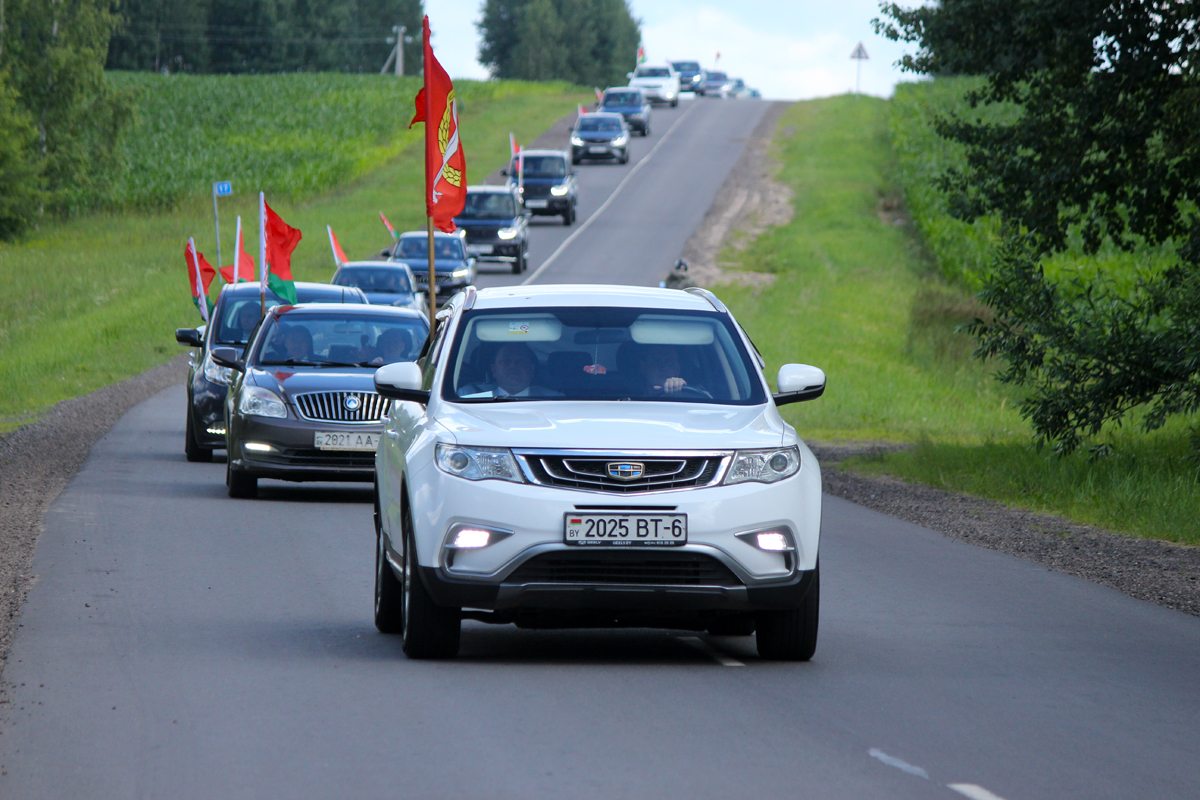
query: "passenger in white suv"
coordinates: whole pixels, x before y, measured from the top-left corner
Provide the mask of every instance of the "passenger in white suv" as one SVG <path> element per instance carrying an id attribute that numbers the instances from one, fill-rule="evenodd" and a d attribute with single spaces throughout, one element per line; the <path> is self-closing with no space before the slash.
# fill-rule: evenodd
<path id="1" fill-rule="evenodd" d="M 816 398 L 825 390 L 825 375 L 815 367 L 793 364 L 779 368 L 777 394 L 771 395 L 753 345 L 725 307 L 709 292 L 605 286 L 528 286 L 466 291 L 452 297 L 421 360 L 380 367 L 373 382 L 380 395 L 394 399 L 377 455 L 375 624 L 384 633 L 400 633 L 410 658 L 455 656 L 463 618 L 528 627 L 648 626 L 750 635 L 763 657 L 808 660 L 817 646 L 821 475 L 813 455 L 776 409 L 781 404 Z"/>

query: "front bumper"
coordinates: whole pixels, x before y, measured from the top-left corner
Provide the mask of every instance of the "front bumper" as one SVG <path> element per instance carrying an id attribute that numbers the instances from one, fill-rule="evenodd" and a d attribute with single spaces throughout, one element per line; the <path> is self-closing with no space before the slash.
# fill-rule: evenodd
<path id="1" fill-rule="evenodd" d="M 603 159 L 608 158 L 621 159 L 627 151 L 627 145 L 616 146 L 606 142 L 598 142 L 596 143 L 586 143 L 582 146 L 572 145 L 571 155 L 573 160 L 592 159 Z"/>
<path id="2" fill-rule="evenodd" d="M 559 215 L 569 210 L 571 199 L 568 195 L 560 197 L 553 196 L 529 198 L 525 201 L 525 208 L 534 215 Z M 540 205 L 544 201 L 544 206 Z"/>
<path id="3" fill-rule="evenodd" d="M 659 102 L 668 103 L 674 101 L 678 95 L 674 90 L 668 87 L 640 87 L 646 98 L 652 102 Z"/>
<path id="4" fill-rule="evenodd" d="M 350 433 L 371 433 L 382 437 L 383 425 L 351 425 L 328 422 L 314 422 L 291 417 L 284 419 L 253 416 L 239 418 L 233 447 L 229 455 L 231 469 L 257 477 L 294 481 L 370 482 L 374 480 L 375 451 L 320 450 L 314 447 L 314 434 L 318 431 L 332 431 Z M 266 444 L 274 449 L 269 452 L 253 452 L 246 449 L 246 442 Z"/>
<path id="5" fill-rule="evenodd" d="M 514 260 L 518 258 L 524 245 L 521 239 L 502 240 L 497 238 L 493 240 L 470 241 L 467 246 L 470 254 L 480 260 Z"/>
<path id="6" fill-rule="evenodd" d="M 192 416 L 193 430 L 198 446 L 208 449 L 224 449 L 226 445 L 224 410 L 228 389 L 228 385 L 209 381 L 200 369 L 195 369 L 191 377 L 189 412 Z"/>

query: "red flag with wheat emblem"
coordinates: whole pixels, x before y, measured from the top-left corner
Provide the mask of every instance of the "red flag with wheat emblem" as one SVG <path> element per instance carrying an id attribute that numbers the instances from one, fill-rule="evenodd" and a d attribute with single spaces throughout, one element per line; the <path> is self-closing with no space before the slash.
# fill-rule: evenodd
<path id="1" fill-rule="evenodd" d="M 423 24 L 424 86 L 418 93 L 415 100 L 416 114 L 409 126 L 423 120 L 426 125 L 426 196 L 427 216 L 432 218 L 437 228 L 448 233 L 456 230 L 453 220 L 462 210 L 465 204 L 466 186 L 465 157 L 459 136 L 456 94 L 451 79 L 434 56 L 430 41 L 429 19 L 426 15 Z"/>

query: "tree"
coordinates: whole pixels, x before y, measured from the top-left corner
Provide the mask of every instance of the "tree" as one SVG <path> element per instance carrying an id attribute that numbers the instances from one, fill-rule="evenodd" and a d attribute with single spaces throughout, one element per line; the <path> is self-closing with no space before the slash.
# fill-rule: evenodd
<path id="1" fill-rule="evenodd" d="M 41 180 L 41 165 L 36 153 L 37 131 L 28 112 L 18 105 L 16 92 L 5 74 L 0 72 L 0 240 L 10 239 L 18 235 L 33 222 L 41 202 L 40 184 Z"/>
<path id="2" fill-rule="evenodd" d="M 210 10 L 210 0 L 122 0 L 120 7 L 120 23 L 110 42 L 106 63 L 107 69 L 204 72 L 208 69 L 209 47 L 206 32 Z"/>
<path id="3" fill-rule="evenodd" d="M 529 80 L 552 80 L 560 76 L 568 53 L 564 43 L 564 26 L 551 0 L 529 0 L 517 13 L 520 38 L 510 57 L 512 69 L 523 78 Z"/>
<path id="4" fill-rule="evenodd" d="M 876 29 L 893 39 L 918 42 L 919 52 L 902 60 L 905 69 L 930 74 L 950 72 L 987 76 L 983 87 L 968 94 L 969 104 L 1012 103 L 1021 110 L 1014 122 L 994 123 L 961 117 L 938 120 L 937 132 L 966 146 L 966 168 L 948 170 L 938 183 L 950 195 L 952 214 L 967 221 L 991 214 L 1000 218 L 1006 241 L 980 295 L 996 314 L 992 322 L 977 321 L 970 329 L 980 339 L 979 355 L 1001 357 L 1009 363 L 1000 380 L 1029 386 L 1031 393 L 1021 406 L 1042 441 L 1053 441 L 1060 452 L 1069 452 L 1137 407 L 1149 407 L 1144 428 L 1157 428 L 1172 414 L 1193 414 L 1200 405 L 1200 340 L 1196 312 L 1197 272 L 1200 268 L 1200 77 L 1195 68 L 1200 51 L 1200 0 L 1022 0 L 945 0 L 940 5 L 908 10 L 886 3 L 882 10 L 895 24 L 875 21 Z M 1127 251 L 1161 245 L 1176 249 L 1177 265 L 1142 281 L 1134 292 L 1121 294 L 1104 281 L 1053 285 L 1039 266 L 1046 257 L 1067 250 L 1075 239 L 1087 254 L 1108 246 Z"/>

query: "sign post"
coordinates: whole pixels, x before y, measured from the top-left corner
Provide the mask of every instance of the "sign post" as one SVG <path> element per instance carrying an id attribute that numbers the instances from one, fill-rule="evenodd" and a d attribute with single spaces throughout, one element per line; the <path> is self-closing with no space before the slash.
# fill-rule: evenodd
<path id="1" fill-rule="evenodd" d="M 218 196 L 227 196 L 232 194 L 231 182 L 227 181 L 218 181 L 212 183 L 213 202 L 214 214 L 214 224 L 215 230 L 218 268 L 222 266 L 219 227 L 218 205 L 217 200 Z"/>
<path id="2" fill-rule="evenodd" d="M 861 65 L 864 60 L 868 60 L 869 57 L 861 41 L 851 54 L 850 58 L 856 61 L 857 65 L 856 74 L 856 91 L 855 89 L 856 98 L 860 93 Z"/>

